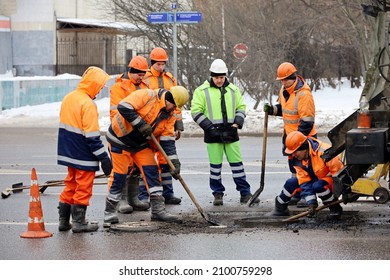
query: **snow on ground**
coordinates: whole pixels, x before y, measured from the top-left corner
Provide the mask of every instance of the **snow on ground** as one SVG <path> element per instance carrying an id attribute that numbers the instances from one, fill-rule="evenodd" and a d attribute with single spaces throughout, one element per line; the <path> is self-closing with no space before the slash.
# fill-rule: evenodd
<path id="1" fill-rule="evenodd" d="M 320 133 L 325 133 L 343 120 L 357 109 L 362 88 L 358 88 L 350 89 L 348 80 L 343 79 L 336 89 L 329 87 L 324 87 L 323 89 L 313 92 L 316 108 L 316 120 L 317 128 Z M 0 115 L 0 127 L 58 127 L 59 118 L 60 102 L 46 104 L 33 106 L 26 106 L 2 111 Z M 246 134 L 255 133 L 257 134 L 263 132 L 264 114 L 261 103 L 259 111 L 251 109 L 254 100 L 245 99 L 247 103 L 247 117 L 245 121 L 244 127 L 241 132 Z M 109 98 L 95 100 L 99 110 L 99 123 L 102 131 L 106 131 L 109 125 Z M 203 134 L 198 125 L 194 123 L 188 110 L 183 110 L 185 133 L 190 135 Z M 268 133 L 281 133 L 283 125 L 281 117 L 269 116 L 268 129 Z M 274 101 L 276 103 L 276 95 Z"/>

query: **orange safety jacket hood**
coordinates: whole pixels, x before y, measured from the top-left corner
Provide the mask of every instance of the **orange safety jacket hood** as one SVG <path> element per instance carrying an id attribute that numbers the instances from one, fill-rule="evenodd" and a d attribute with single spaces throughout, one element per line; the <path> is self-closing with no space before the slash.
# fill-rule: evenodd
<path id="1" fill-rule="evenodd" d="M 110 78 L 110 76 L 101 69 L 96 67 L 90 67 L 84 74 L 81 79 L 77 87 L 77 89 L 87 93 L 92 99 L 95 99 L 97 95 L 101 90 Z"/>

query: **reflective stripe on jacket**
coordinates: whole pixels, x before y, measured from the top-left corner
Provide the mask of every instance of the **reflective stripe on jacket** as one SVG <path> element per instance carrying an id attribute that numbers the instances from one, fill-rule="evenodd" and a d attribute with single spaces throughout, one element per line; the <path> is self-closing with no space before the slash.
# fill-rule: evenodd
<path id="1" fill-rule="evenodd" d="M 57 149 L 58 157 L 58 164 L 72 167 L 78 169 L 93 171 L 99 170 L 99 160 L 108 157 L 103 144 L 100 138 L 100 133 L 98 119 L 98 112 L 96 104 L 93 100 L 100 91 L 110 77 L 105 72 L 100 69 L 92 68 L 93 69 L 85 73 L 76 89 L 65 96 L 62 102 L 60 112 L 60 120 L 58 136 L 58 145 Z"/>
<path id="2" fill-rule="evenodd" d="M 143 79 L 148 88 L 153 89 L 163 88 L 167 90 L 169 90 L 172 86 L 176 86 L 177 82 L 175 78 L 170 72 L 163 72 L 161 73 L 157 71 L 152 67 L 150 67 L 150 71 L 146 72 L 146 73 Z"/>
<path id="3" fill-rule="evenodd" d="M 315 122 L 315 106 L 313 97 L 310 88 L 302 77 L 298 76 L 297 80 L 295 82 L 289 89 L 281 88 L 279 94 L 279 102 L 281 105 L 284 124 L 284 128 L 286 135 L 293 131 L 297 131 L 302 121 L 303 122 Z M 304 134 L 309 136 L 313 136 L 317 133 L 315 123 L 313 126 L 309 134 L 303 132 Z M 289 96 L 287 101 L 283 91 L 288 91 Z"/>
<path id="4" fill-rule="evenodd" d="M 122 99 L 123 99 L 131 93 L 135 91 L 135 90 L 147 88 L 147 86 L 143 81 L 138 85 L 137 85 L 133 82 L 135 82 L 133 78 L 129 77 L 129 75 L 126 71 L 126 73 L 122 74 L 116 78 L 116 81 L 110 90 L 110 121 L 114 117 L 117 112 L 117 106 Z"/>
<path id="5" fill-rule="evenodd" d="M 333 182 L 332 177 L 344 166 L 339 157 L 335 157 L 331 160 L 325 163 L 321 157 L 326 149 L 330 148 L 330 145 L 313 138 L 308 138 L 309 148 L 309 154 L 307 160 L 301 160 L 301 161 L 294 157 L 293 160 L 293 165 L 297 172 L 297 176 L 299 185 L 306 183 L 313 180 L 315 181 L 321 179 L 327 181 L 333 189 Z"/>
<path id="6" fill-rule="evenodd" d="M 157 71 L 152 67 L 151 66 L 150 71 L 149 71 L 144 75 L 143 81 L 148 88 L 153 89 L 157 89 L 162 88 L 168 90 L 173 86 L 177 86 L 177 82 L 174 76 L 169 72 L 163 72 L 161 73 Z M 175 116 L 177 121 L 176 121 L 174 129 L 177 130 L 184 131 L 184 126 L 182 118 L 182 114 L 181 110 L 177 107 L 175 110 Z"/>
<path id="7" fill-rule="evenodd" d="M 212 124 L 216 126 L 223 125 L 223 119 L 221 101 L 222 94 L 220 89 L 215 87 L 211 87 L 209 81 L 205 81 L 202 85 L 195 89 L 191 105 L 191 114 L 193 119 L 206 131 Z M 224 96 L 226 107 L 227 121 L 230 125 L 234 123 L 238 124 L 241 129 L 245 118 L 246 107 L 241 94 L 239 88 L 231 83 L 230 82 L 226 88 Z"/>
<path id="8" fill-rule="evenodd" d="M 122 148 L 131 152 L 137 152 L 151 145 L 151 142 L 144 137 L 137 129 L 145 122 L 149 124 L 153 127 L 153 135 L 160 140 L 160 144 L 164 149 L 168 156 L 176 155 L 174 135 L 174 123 L 176 119 L 173 112 L 169 112 L 165 111 L 165 90 L 140 89 L 132 93 L 121 101 L 118 105 L 118 112 L 113 119 L 106 135 L 108 141 L 113 145 Z"/>

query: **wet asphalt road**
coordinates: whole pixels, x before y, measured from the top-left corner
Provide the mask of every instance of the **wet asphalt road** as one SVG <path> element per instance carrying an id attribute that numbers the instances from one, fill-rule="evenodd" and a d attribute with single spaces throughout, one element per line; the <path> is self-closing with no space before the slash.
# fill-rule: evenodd
<path id="1" fill-rule="evenodd" d="M 178 181 L 174 183 L 176 195 L 183 198 L 182 204 L 177 206 L 167 206 L 168 211 L 181 215 L 184 219 L 189 217 L 198 221 L 201 228 L 188 228 L 192 224 L 175 225 L 171 231 L 167 225 L 149 223 L 149 211 L 120 216 L 122 222 L 144 222 L 155 227 L 151 232 L 126 232 L 108 231 L 101 226 L 97 232 L 84 234 L 62 233 L 57 230 L 58 222 L 57 205 L 61 187 L 48 188 L 41 196 L 42 207 L 46 229 L 53 233 L 52 237 L 44 239 L 22 239 L 19 235 L 27 229 L 27 219 L 29 208 L 29 190 L 13 194 L 9 198 L 0 200 L 0 260 L 105 260 L 109 259 L 166 260 L 246 260 L 340 260 L 390 260 L 390 203 L 379 205 L 369 199 L 345 205 L 346 215 L 337 225 L 329 227 L 319 225 L 309 226 L 300 224 L 293 226 L 278 222 L 263 223 L 262 216 L 272 209 L 274 197 L 279 193 L 284 182 L 289 175 L 285 158 L 281 156 L 280 137 L 268 137 L 265 188 L 260 197 L 261 205 L 250 208 L 239 204 L 239 194 L 234 188 L 228 165 L 224 164 L 223 171 L 223 181 L 227 190 L 223 207 L 213 207 L 211 191 L 208 186 L 208 164 L 206 150 L 201 138 L 181 138 L 178 143 L 178 151 L 182 164 L 182 176 L 203 209 L 213 217 L 224 224 L 226 228 L 214 228 L 204 221 L 189 197 Z M 56 165 L 56 150 L 57 130 L 52 128 L 0 128 L 0 185 L 3 190 L 15 183 L 22 182 L 26 185 L 30 185 L 31 168 L 35 168 L 38 175 L 38 183 L 42 184 L 48 180 L 64 180 L 66 173 L 66 167 Z M 248 180 L 252 187 L 252 193 L 259 188 L 262 139 L 258 137 L 242 137 L 241 142 L 244 162 Z M 97 180 L 87 215 L 90 220 L 96 220 L 102 225 L 106 186 L 104 180 Z M 261 222 L 249 225 L 240 223 L 244 218 L 259 218 Z M 290 208 L 297 213 L 303 209 Z"/>

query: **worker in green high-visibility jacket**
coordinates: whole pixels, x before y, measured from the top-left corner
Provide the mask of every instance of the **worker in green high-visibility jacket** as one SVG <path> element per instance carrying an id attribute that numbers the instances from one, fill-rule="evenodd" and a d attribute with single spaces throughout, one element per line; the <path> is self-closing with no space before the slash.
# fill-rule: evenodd
<path id="1" fill-rule="evenodd" d="M 223 205 L 223 199 L 225 188 L 222 183 L 221 174 L 223 157 L 224 153 L 231 168 L 234 181 L 236 185 L 236 190 L 240 192 L 240 203 L 246 204 L 252 196 L 249 183 L 247 182 L 242 159 L 238 131 L 243 126 L 245 117 L 246 106 L 238 87 L 228 81 L 227 77 L 228 69 L 224 61 L 220 59 L 217 59 L 212 62 L 210 69 L 210 80 L 206 80 L 202 85 L 195 89 L 191 105 L 191 115 L 194 120 L 204 131 L 204 141 L 207 145 L 208 154 L 210 165 L 210 186 L 214 198 L 213 205 Z M 258 198 L 253 203 L 259 203 Z"/>

